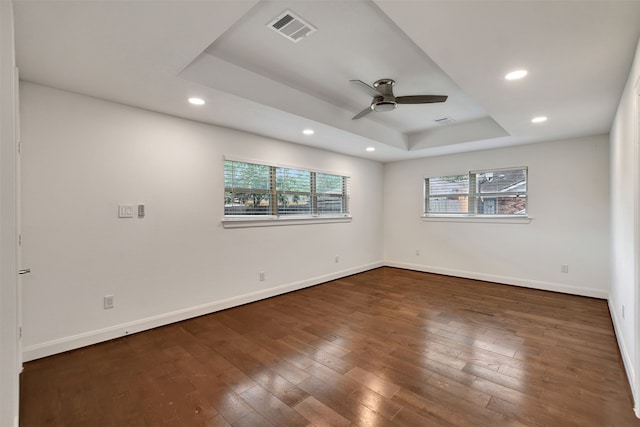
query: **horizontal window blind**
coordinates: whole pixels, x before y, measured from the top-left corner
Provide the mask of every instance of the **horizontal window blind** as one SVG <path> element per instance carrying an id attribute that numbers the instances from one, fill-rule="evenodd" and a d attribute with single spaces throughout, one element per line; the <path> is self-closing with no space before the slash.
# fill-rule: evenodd
<path id="1" fill-rule="evenodd" d="M 303 170 L 284 168 L 275 168 L 276 174 L 276 188 L 278 215 L 307 214 L 312 214 L 311 187 L 311 172 Z"/>
<path id="2" fill-rule="evenodd" d="M 278 216 L 303 215 L 311 216 L 334 215 L 348 215 L 350 199 L 349 177 L 300 169 L 251 163 L 229 160 L 225 160 L 224 171 L 225 193 L 225 216 L 265 215 Z"/>
<path id="3" fill-rule="evenodd" d="M 518 169 L 476 172 L 475 177 L 476 186 L 475 190 L 477 199 L 476 206 L 476 213 L 480 215 L 526 215 L 527 211 L 527 168 Z"/>
<path id="4" fill-rule="evenodd" d="M 426 198 L 426 212 L 430 213 L 449 214 L 468 214 L 469 188 L 469 175 L 455 175 L 453 176 L 434 177 L 426 179 L 426 192 L 428 196 Z"/>
<path id="5" fill-rule="evenodd" d="M 350 190 L 349 187 L 349 179 L 346 177 L 322 173 L 316 173 L 316 186 L 315 195 L 317 203 L 317 210 L 319 214 L 338 213 L 350 212 L 348 207 Z"/>
<path id="6" fill-rule="evenodd" d="M 510 216 L 527 215 L 527 167 L 479 171 L 473 171 L 466 175 L 455 175 L 425 178 L 425 215 L 468 215 L 489 216 L 493 215 Z"/>
<path id="7" fill-rule="evenodd" d="M 272 195 L 270 189 L 270 184 L 272 180 L 272 172 L 269 166 L 257 164 L 229 161 L 225 161 L 224 168 L 225 196 L 225 215 L 272 215 Z"/>

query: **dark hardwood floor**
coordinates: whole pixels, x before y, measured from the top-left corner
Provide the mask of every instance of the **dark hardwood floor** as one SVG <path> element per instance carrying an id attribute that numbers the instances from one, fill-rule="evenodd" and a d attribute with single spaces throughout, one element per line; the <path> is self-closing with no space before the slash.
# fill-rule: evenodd
<path id="1" fill-rule="evenodd" d="M 381 268 L 289 294 L 27 363 L 21 378 L 21 426 L 254 426 L 547 426 L 640 426 L 633 413 L 631 396 L 605 301 L 390 268 Z"/>

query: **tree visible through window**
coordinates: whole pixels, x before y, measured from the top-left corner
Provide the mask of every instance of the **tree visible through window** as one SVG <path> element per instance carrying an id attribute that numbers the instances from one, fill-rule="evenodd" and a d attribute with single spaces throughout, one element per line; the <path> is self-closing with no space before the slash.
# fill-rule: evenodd
<path id="1" fill-rule="evenodd" d="M 224 170 L 225 190 L 225 216 L 253 216 L 257 215 L 268 216 L 303 215 L 312 216 L 349 215 L 349 177 L 305 170 L 226 160 Z"/>
<path id="2" fill-rule="evenodd" d="M 425 215 L 479 216 L 510 216 L 527 215 L 527 167 L 519 168 L 471 172 L 466 175 L 455 175 L 425 178 Z"/>

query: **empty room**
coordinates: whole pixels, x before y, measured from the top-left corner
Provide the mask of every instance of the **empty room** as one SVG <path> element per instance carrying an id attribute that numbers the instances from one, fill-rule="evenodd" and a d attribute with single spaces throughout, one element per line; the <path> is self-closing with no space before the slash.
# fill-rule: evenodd
<path id="1" fill-rule="evenodd" d="M 3 0 L 0 4 L 0 426 L 611 426 L 640 427 L 640 1 L 250 0 Z"/>

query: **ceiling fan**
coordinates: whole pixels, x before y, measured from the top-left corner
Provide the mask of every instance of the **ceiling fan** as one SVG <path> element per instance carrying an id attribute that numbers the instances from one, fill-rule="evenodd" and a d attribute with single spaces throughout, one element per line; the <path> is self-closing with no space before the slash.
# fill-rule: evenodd
<path id="1" fill-rule="evenodd" d="M 352 85 L 361 89 L 373 97 L 371 105 L 353 117 L 352 120 L 358 119 L 368 114 L 373 111 L 380 112 L 390 111 L 396 108 L 398 104 L 412 104 L 435 103 L 445 102 L 449 96 L 437 95 L 420 95 L 400 96 L 396 97 L 393 93 L 393 86 L 396 82 L 391 79 L 381 79 L 374 82 L 373 87 L 359 80 L 349 80 Z"/>

